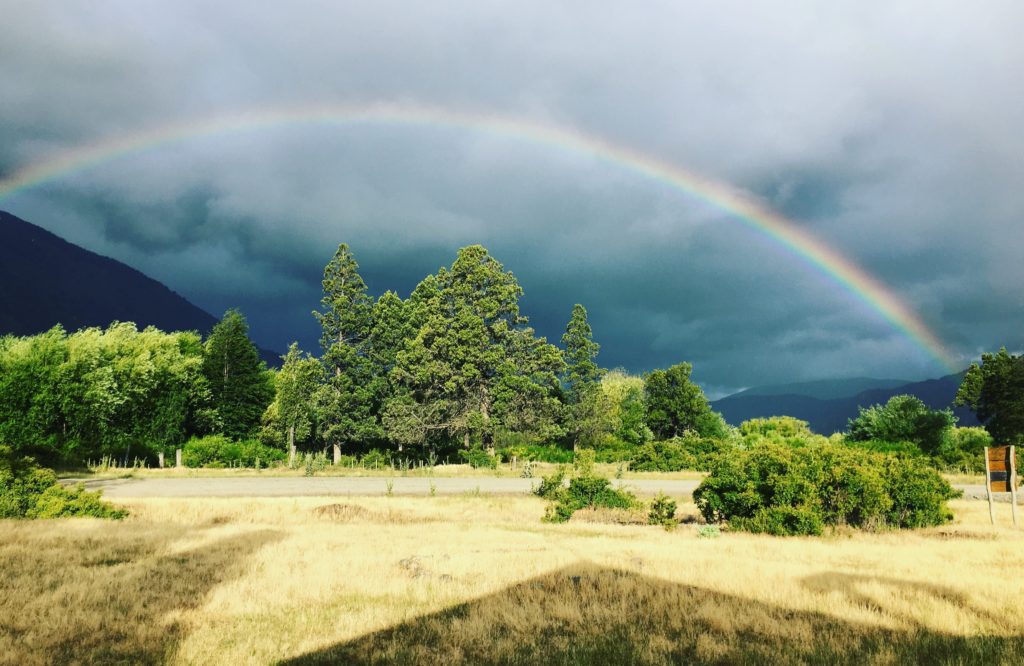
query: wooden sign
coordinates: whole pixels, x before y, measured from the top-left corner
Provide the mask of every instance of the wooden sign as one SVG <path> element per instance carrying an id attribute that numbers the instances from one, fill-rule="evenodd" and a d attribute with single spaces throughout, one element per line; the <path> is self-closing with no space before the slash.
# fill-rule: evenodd
<path id="1" fill-rule="evenodd" d="M 1014 525 L 1017 526 L 1016 491 L 1018 483 L 1016 471 L 1015 446 L 1000 446 L 998 447 L 986 447 L 985 452 L 986 476 L 986 488 L 990 511 L 990 517 L 993 524 L 995 523 L 994 507 L 992 493 L 1009 493 L 1011 497 L 1011 507 Z"/>

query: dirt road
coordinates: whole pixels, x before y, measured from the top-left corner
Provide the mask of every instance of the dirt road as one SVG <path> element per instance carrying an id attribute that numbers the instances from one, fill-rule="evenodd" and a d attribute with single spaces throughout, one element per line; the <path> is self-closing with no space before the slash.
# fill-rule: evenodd
<path id="1" fill-rule="evenodd" d="M 86 481 L 86 486 L 91 489 L 103 489 L 106 498 L 187 497 L 268 497 L 370 495 L 382 495 L 388 493 L 388 483 L 392 482 L 391 492 L 396 495 L 430 495 L 432 486 L 437 495 L 480 494 L 526 494 L 540 479 L 480 477 L 473 478 L 427 477 L 268 477 L 235 478 L 153 478 Z M 670 495 L 681 495 L 690 493 L 698 486 L 699 480 L 627 480 L 614 482 L 629 487 L 641 494 L 655 494 L 660 491 Z"/>
<path id="2" fill-rule="evenodd" d="M 396 495 L 437 495 L 482 494 L 525 494 L 538 483 L 538 479 L 481 477 L 470 478 L 428 477 L 267 477 L 236 478 L 168 478 L 120 479 L 87 481 L 86 486 L 91 489 L 102 489 L 108 498 L 192 497 L 268 497 L 385 495 L 388 491 Z M 698 486 L 699 480 L 673 480 L 629 479 L 613 482 L 643 495 L 651 495 L 661 492 L 676 496 L 689 494 Z M 985 499 L 984 485 L 956 485 L 968 499 Z M 999 501 L 1008 501 L 1008 497 L 996 496 Z M 1020 493 L 1019 501 L 1024 501 L 1024 493 Z"/>

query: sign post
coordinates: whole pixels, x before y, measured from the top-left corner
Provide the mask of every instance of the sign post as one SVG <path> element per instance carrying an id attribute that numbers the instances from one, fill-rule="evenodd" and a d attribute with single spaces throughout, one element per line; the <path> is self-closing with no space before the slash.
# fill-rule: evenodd
<path id="1" fill-rule="evenodd" d="M 1011 508 L 1014 527 L 1018 524 L 1017 518 L 1016 493 L 1018 482 L 1016 470 L 1015 447 L 1011 446 L 985 447 L 986 487 L 991 522 L 995 525 L 995 516 L 993 500 L 993 493 L 1011 493 Z"/>

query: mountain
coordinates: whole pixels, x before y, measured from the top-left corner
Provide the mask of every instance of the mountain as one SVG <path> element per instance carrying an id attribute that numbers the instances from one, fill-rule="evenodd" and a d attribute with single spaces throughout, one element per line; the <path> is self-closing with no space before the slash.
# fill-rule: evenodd
<path id="1" fill-rule="evenodd" d="M 713 408 L 721 413 L 730 424 L 737 425 L 747 419 L 777 415 L 791 416 L 807 421 L 813 430 L 826 435 L 846 429 L 848 420 L 858 415 L 859 408 L 887 402 L 893 396 L 903 394 L 914 395 L 934 410 L 950 407 L 963 377 L 964 372 L 940 378 L 891 386 L 876 386 L 855 394 L 832 397 L 847 380 L 827 381 L 821 385 L 824 390 L 816 396 L 808 393 L 817 382 L 761 388 L 744 391 L 712 402 Z M 978 421 L 968 408 L 958 407 L 953 409 L 961 426 L 978 426 Z M 850 387 L 865 379 L 850 380 Z M 790 393 L 773 393 L 778 390 L 792 390 Z M 876 380 L 886 384 L 891 380 Z"/>
<path id="2" fill-rule="evenodd" d="M 752 396 L 793 395 L 811 397 L 819 399 L 832 399 L 853 396 L 874 389 L 885 389 L 897 387 L 912 383 L 904 379 L 882 379 L 862 377 L 855 378 L 829 379 L 787 384 L 761 386 L 752 388 L 733 394 L 728 397 Z"/>
<path id="3" fill-rule="evenodd" d="M 211 330 L 217 319 L 161 283 L 122 263 L 86 250 L 11 214 L 0 211 L 0 334 L 30 335 L 44 331 L 59 323 L 68 331 L 91 326 L 104 327 L 114 321 L 131 321 L 140 327 L 153 326 L 165 331 L 195 330 L 205 334 Z M 271 365 L 280 365 L 279 354 L 260 349 L 261 357 Z"/>

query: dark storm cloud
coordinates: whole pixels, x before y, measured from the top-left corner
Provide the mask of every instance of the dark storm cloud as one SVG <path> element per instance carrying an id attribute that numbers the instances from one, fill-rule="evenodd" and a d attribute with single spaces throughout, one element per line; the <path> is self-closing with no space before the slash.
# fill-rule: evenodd
<path id="1" fill-rule="evenodd" d="M 574 127 L 730 184 L 755 196 L 865 267 L 899 294 L 964 360 L 995 344 L 1024 345 L 1024 216 L 1024 136 L 1017 125 L 1024 114 L 1024 51 L 1015 32 L 1024 15 L 1018 4 L 840 4 L 661 3 L 638 10 L 573 3 L 299 3 L 255 7 L 248 3 L 35 3 L 9 2 L 0 29 L 0 175 L 80 144 L 217 113 L 326 103 L 403 102 L 499 113 Z M 944 371 L 859 300 L 781 247 L 704 203 L 603 161 L 469 130 L 360 125 L 347 128 L 296 127 L 191 140 L 105 163 L 0 202 L 1 206 L 93 250 L 114 256 L 156 277 L 214 313 L 237 304 L 247 312 L 260 343 L 280 349 L 294 337 L 313 348 L 320 272 L 339 241 L 351 243 L 373 292 L 394 289 L 405 295 L 423 275 L 451 262 L 457 247 L 480 241 L 518 275 L 526 290 L 525 307 L 538 331 L 557 341 L 574 302 L 588 306 L 606 364 L 639 371 L 686 359 L 695 362 L 697 378 L 716 391 L 760 383 L 843 375 L 930 376 Z"/>

